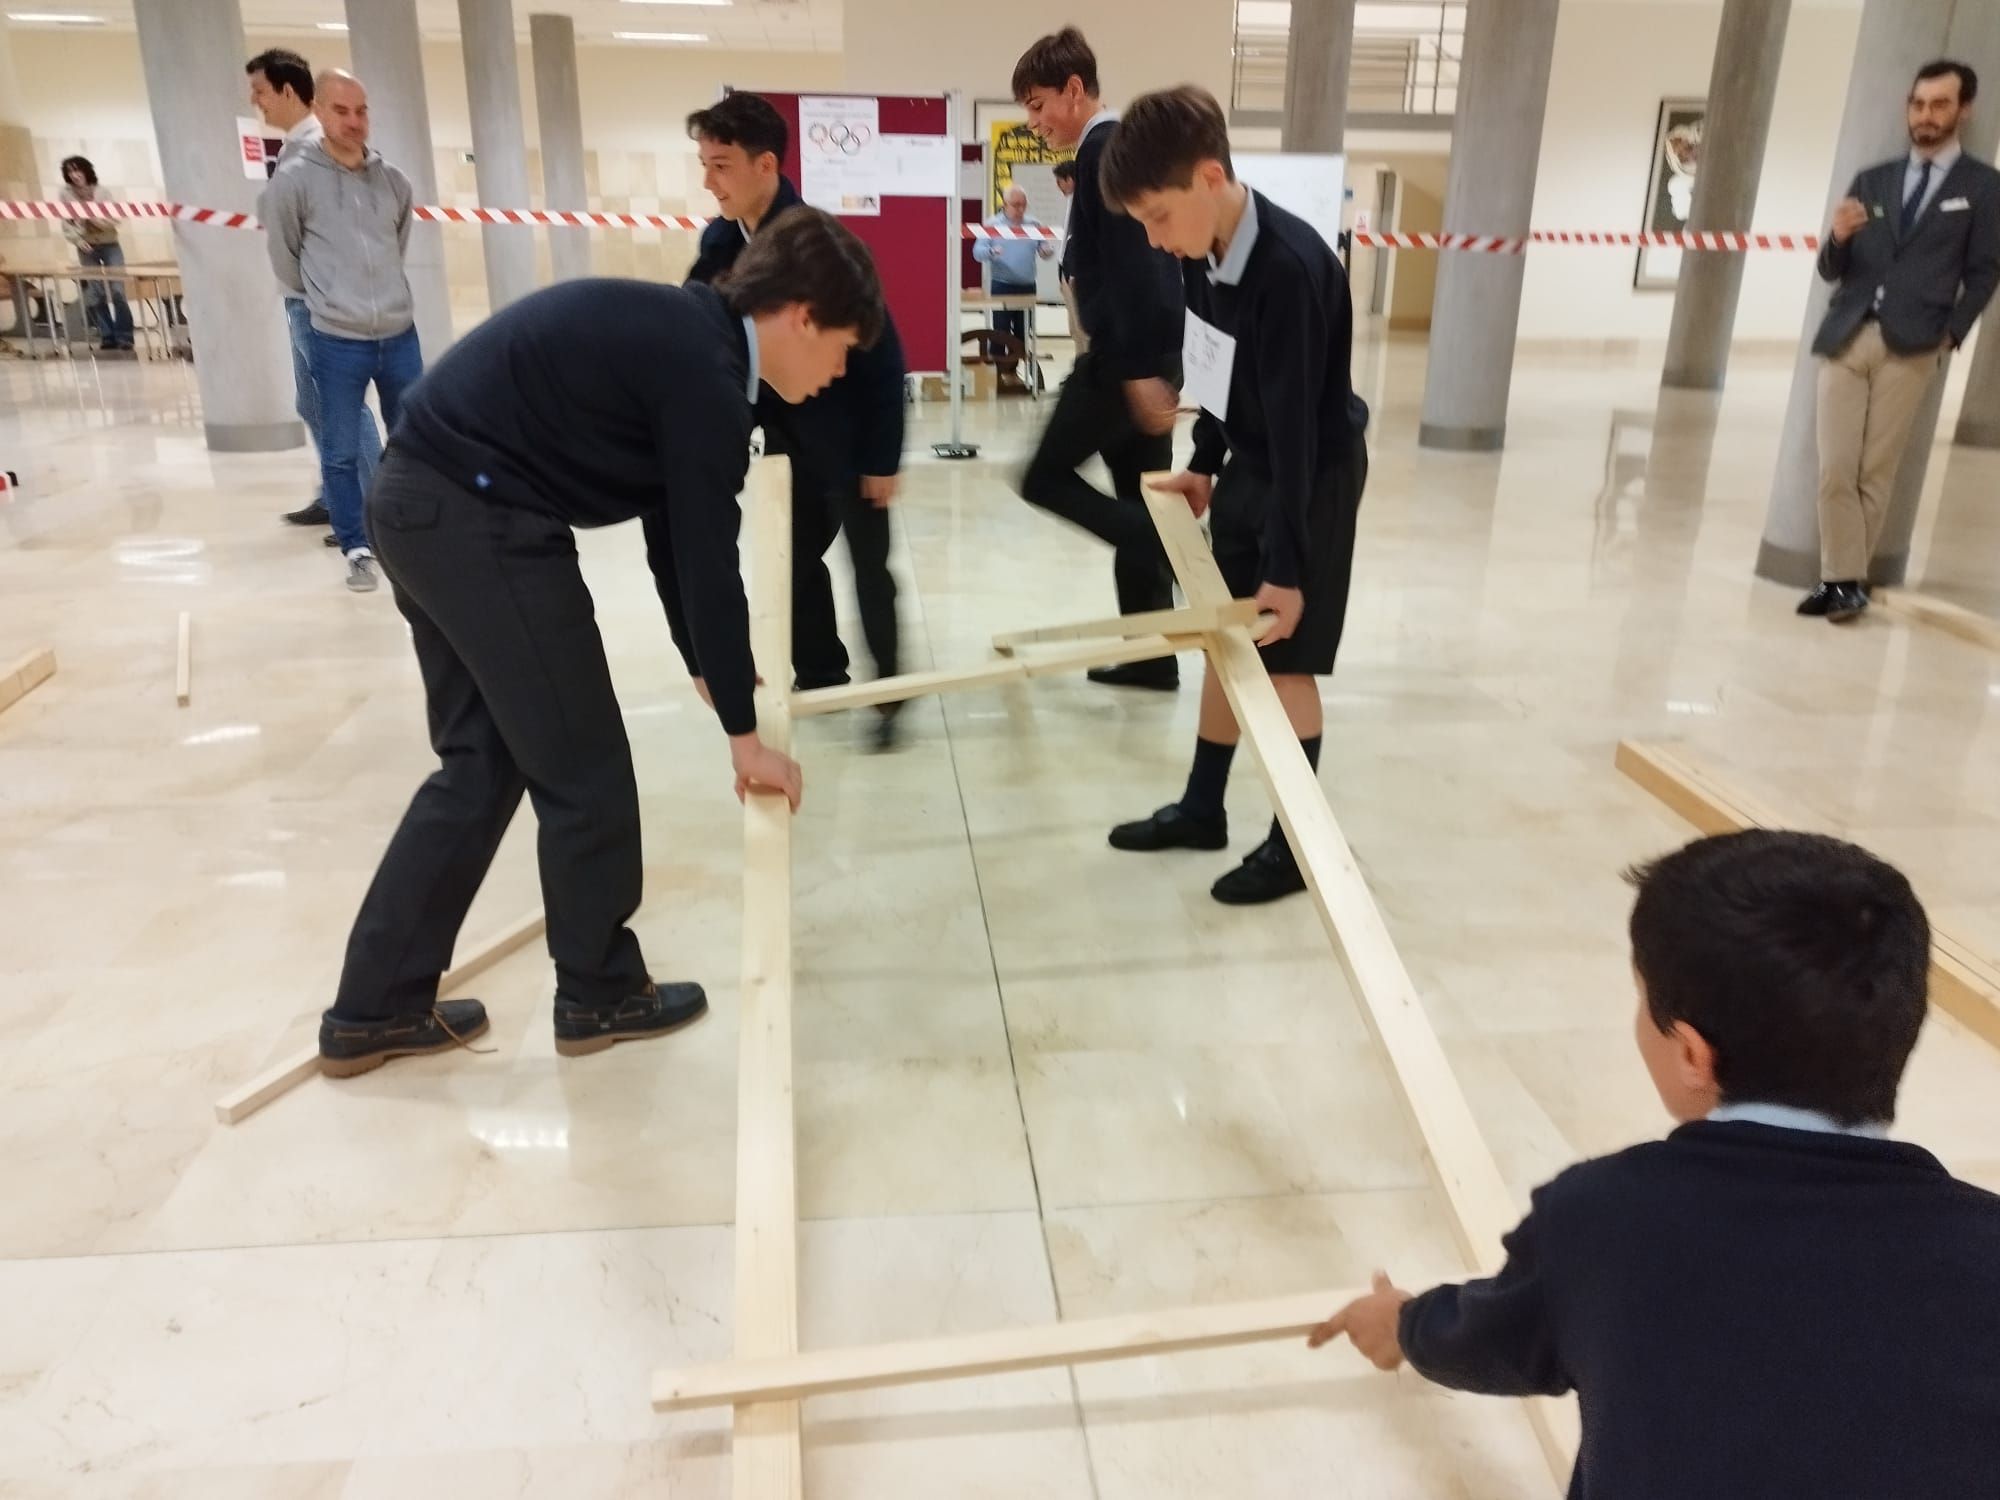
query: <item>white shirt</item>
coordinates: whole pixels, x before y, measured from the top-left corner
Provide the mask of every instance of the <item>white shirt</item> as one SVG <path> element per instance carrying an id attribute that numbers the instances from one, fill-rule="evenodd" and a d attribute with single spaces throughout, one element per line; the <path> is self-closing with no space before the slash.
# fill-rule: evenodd
<path id="1" fill-rule="evenodd" d="M 1944 179 L 1963 153 L 1962 146 L 1958 139 L 1954 139 L 1928 159 L 1933 166 L 1922 200 L 1917 209 L 1918 217 L 1934 202 Z M 1915 191 L 1921 178 L 1926 158 L 1912 150 L 1906 164 L 1902 192 L 1898 207 L 1899 212 Z"/>
<path id="2" fill-rule="evenodd" d="M 1851 1126 L 1841 1124 L 1822 1112 L 1792 1106 L 1745 1101 L 1720 1104 L 1705 1117 L 1710 1123 L 1745 1122 L 1816 1133 L 1838 1134 L 1886 1140 L 1889 1126 L 1881 1122 L 1867 1122 Z"/>
<path id="3" fill-rule="evenodd" d="M 742 321 L 747 343 L 747 400 L 754 406 L 758 400 L 760 379 L 760 350 L 754 320 L 749 316 L 744 316 Z"/>
<path id="4" fill-rule="evenodd" d="M 1108 108 L 1100 108 L 1099 112 L 1088 121 L 1079 137 L 1079 147 L 1092 131 L 1102 124 L 1113 123 L 1119 118 L 1117 112 Z"/>
<path id="5" fill-rule="evenodd" d="M 1234 286 L 1240 283 L 1259 232 L 1256 193 L 1246 189 L 1245 207 L 1236 230 L 1220 262 L 1212 253 L 1207 257 L 1209 268 L 1208 275 L 1211 283 Z"/>

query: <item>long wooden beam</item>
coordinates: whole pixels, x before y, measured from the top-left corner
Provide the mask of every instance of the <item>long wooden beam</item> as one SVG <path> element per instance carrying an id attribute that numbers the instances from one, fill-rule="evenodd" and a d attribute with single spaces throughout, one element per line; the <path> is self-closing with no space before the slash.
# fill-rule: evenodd
<path id="1" fill-rule="evenodd" d="M 781 1358 L 797 1353 L 797 1224 L 792 1022 L 792 812 L 783 795 L 757 794 L 745 798 L 735 1251 L 735 1353 L 742 1360 Z M 789 462 L 779 456 L 760 459 L 750 481 L 753 653 L 767 684 L 758 691 L 759 732 L 765 744 L 789 754 L 791 743 L 791 555 Z M 732 1426 L 733 1500 L 801 1500 L 803 1492 L 801 1413 L 797 1400 L 778 1399 L 737 1405 Z"/>
<path id="2" fill-rule="evenodd" d="M 1912 622 L 1928 625 L 1990 650 L 2000 651 L 2000 621 L 1950 602 L 1917 592 L 1900 589 L 1877 589 L 1871 596 L 1871 602 L 1893 616 Z"/>
<path id="3" fill-rule="evenodd" d="M 271 1102 L 319 1073 L 319 1050 L 316 1042 L 282 1058 L 218 1100 L 214 1106 L 217 1119 L 223 1124 L 236 1125 Z M 471 951 L 466 958 L 440 978 L 439 995 L 446 995 L 538 937 L 545 931 L 545 915 L 539 910 L 514 923 Z"/>
<path id="4" fill-rule="evenodd" d="M 1431 1171 L 1442 1191 L 1462 1254 L 1474 1270 L 1491 1273 L 1505 1261 L 1502 1239 L 1522 1215 L 1479 1128 L 1384 921 L 1246 628 L 1236 625 L 1209 636 L 1209 659 L 1254 756 L 1318 913 L 1371 1033 L 1389 1060 L 1399 1097 L 1424 1146 Z M 1231 596 L 1184 496 L 1157 488 L 1158 474 L 1144 480 L 1144 496 L 1183 592 L 1192 605 L 1220 605 Z M 1526 1404 L 1531 1425 L 1559 1483 L 1567 1483 L 1576 1452 L 1570 1416 L 1551 1402 L 1538 1400 Z"/>
<path id="5" fill-rule="evenodd" d="M 1011 655 L 1018 646 L 1093 639 L 1124 638 L 1156 634 L 1171 635 L 1198 634 L 1236 624 L 1255 626 L 1259 609 L 1253 600 L 1232 600 L 1227 606 L 1157 610 L 1102 618 L 1070 624 L 1008 632 L 993 637 L 993 650 L 1003 655 Z"/>
<path id="6" fill-rule="evenodd" d="M 753 1400 L 789 1400 L 903 1384 L 960 1379 L 1303 1337 L 1360 1292 L 1333 1290 L 1264 1300 L 1180 1308 L 851 1349 L 814 1352 L 781 1359 L 741 1361 L 660 1372 L 655 1377 L 651 1404 L 661 1411 L 717 1406 Z"/>
<path id="7" fill-rule="evenodd" d="M 1092 668 L 1150 659 L 1201 648 L 1201 635 L 1169 636 L 1150 635 L 1132 639 L 1097 640 L 1063 650 L 1004 658 L 967 667 L 906 673 L 873 681 L 807 691 L 791 697 L 792 716 L 807 717 L 956 691 L 998 686 L 1046 675 L 1074 673 Z"/>
<path id="8" fill-rule="evenodd" d="M 1618 746 L 1615 759 L 1617 768 L 1705 834 L 1731 833 L 1754 827 L 1779 828 L 1796 827 L 1798 823 L 1726 786 L 1674 750 L 1626 740 Z M 1995 1047 L 2000 1047 L 2000 969 L 1961 939 L 1933 924 L 1929 992 L 1930 1002 Z"/>
<path id="9" fill-rule="evenodd" d="M 53 675 L 56 670 L 56 660 L 53 650 L 42 648 L 21 656 L 0 670 L 0 712 L 5 710 Z"/>

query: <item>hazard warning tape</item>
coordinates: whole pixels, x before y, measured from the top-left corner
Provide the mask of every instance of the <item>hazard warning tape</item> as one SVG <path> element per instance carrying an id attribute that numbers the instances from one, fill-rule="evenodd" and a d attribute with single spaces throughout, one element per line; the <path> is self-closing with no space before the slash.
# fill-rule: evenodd
<path id="1" fill-rule="evenodd" d="M 1388 232 L 1357 230 L 1351 236 L 1354 245 L 1375 248 L 1520 254 L 1530 245 L 1676 248 L 1699 251 L 1816 250 L 1821 242 L 1817 235 L 1734 232 L 1614 232 L 1534 231 L 1523 237 Z M 612 213 L 583 211 L 466 208 L 420 205 L 412 209 L 413 217 L 423 222 L 590 228 L 639 228 L 698 231 L 714 221 L 711 216 Z M 261 229 L 255 215 L 162 202 L 0 201 L 0 220 L 29 221 L 139 219 L 162 219 L 228 228 Z M 1058 240 L 1064 231 L 1050 226 L 1015 226 L 968 223 L 962 226 L 963 237 L 974 240 Z"/>

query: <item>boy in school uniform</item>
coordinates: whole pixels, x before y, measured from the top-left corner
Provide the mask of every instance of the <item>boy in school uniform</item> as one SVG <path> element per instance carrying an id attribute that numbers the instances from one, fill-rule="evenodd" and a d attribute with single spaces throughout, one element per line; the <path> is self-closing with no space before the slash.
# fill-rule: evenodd
<path id="1" fill-rule="evenodd" d="M 879 678 L 897 675 L 900 657 L 897 584 L 889 566 L 891 539 L 890 508 L 897 496 L 905 432 L 905 357 L 892 319 L 885 314 L 881 338 L 869 348 L 856 350 L 845 373 L 824 392 L 796 405 L 765 398 L 758 407 L 768 450 L 792 456 L 794 674 L 800 691 L 848 683 L 850 658 L 839 634 L 831 579 L 824 559 L 837 533 L 845 532 L 862 629 Z M 774 106 L 758 94 L 737 91 L 686 119 L 720 216 L 703 231 L 688 285 L 714 283 L 735 265 L 755 235 L 803 205 L 800 195 L 781 169 L 790 130 Z M 872 743 L 880 750 L 894 745 L 900 702 L 878 706 Z"/>
<path id="2" fill-rule="evenodd" d="M 1584 1418 L 1572 1500 L 1681 1500 L 1692 1496 L 1867 1500 L 1991 1495 L 2000 1489 L 2000 1198 L 1953 1178 L 1928 1151 L 1886 1138 L 1901 1077 L 1925 1016 L 1930 933 L 1923 909 L 1901 874 L 1855 846 L 1817 835 L 1760 830 L 1703 839 L 1629 876 L 1639 891 L 1630 922 L 1640 1051 L 1663 1104 L 1682 1124 L 1666 1138 L 1573 1167 L 1534 1192 L 1530 1214 L 1504 1240 L 1508 1260 L 1496 1276 L 1409 1296 L 1378 1273 L 1375 1288 L 1313 1332 L 1314 1348 L 1343 1333 L 1382 1370 L 1409 1363 L 1430 1380 L 1465 1391 L 1512 1395 L 1578 1393 Z"/>
<path id="3" fill-rule="evenodd" d="M 1101 102 L 1096 57 L 1080 32 L 1073 26 L 1040 39 L 1019 58 L 1012 80 L 1014 98 L 1025 108 L 1031 128 L 1047 145 L 1076 151 L 1060 271 L 1069 287 L 1082 333 L 1076 360 L 1017 488 L 1026 501 L 1090 532 L 1113 547 L 1117 609 L 1126 615 L 1172 607 L 1173 579 L 1141 492 L 1141 475 L 1170 466 L 1180 377 L 1183 301 L 1180 273 L 1172 257 L 1149 245 L 1142 230 L 1110 209 L 1099 187 L 1100 166 L 1118 116 Z M 1178 663 L 1171 657 L 1089 670 L 1087 677 L 1100 684 L 1166 691 L 1178 690 Z M 1107 496 L 1077 471 L 1094 454 L 1102 456 L 1115 492 Z"/>
<path id="4" fill-rule="evenodd" d="M 1350 387 L 1351 305 L 1345 271 L 1317 230 L 1234 178 L 1223 111 L 1206 91 L 1189 86 L 1143 96 L 1127 110 L 1104 150 L 1101 178 L 1104 195 L 1143 228 L 1152 244 L 1183 258 L 1189 349 L 1201 348 L 1183 396 L 1201 405 L 1190 468 L 1169 481 L 1198 515 L 1210 512 L 1215 560 L 1234 597 L 1254 599 L 1277 619 L 1260 642 L 1261 657 L 1310 762 L 1317 768 L 1324 717 L 1316 678 L 1333 670 L 1346 610 L 1358 508 L 1367 475 L 1366 407 Z M 1240 730 L 1212 667 L 1205 680 L 1192 769 L 1181 798 L 1146 818 L 1113 828 L 1109 842 L 1122 851 L 1222 850 L 1228 843 L 1224 793 Z M 1225 904 L 1258 904 L 1303 891 L 1306 882 L 1275 818 L 1264 841 L 1211 888 Z"/>
<path id="5" fill-rule="evenodd" d="M 548 950 L 556 968 L 555 1050 L 570 1057 L 678 1029 L 707 1009 L 699 983 L 654 983 L 629 921 L 642 896 L 641 816 L 632 757 L 572 531 L 639 519 L 668 627 L 699 692 L 727 734 L 736 790 L 782 791 L 798 806 L 800 768 L 759 739 L 747 605 L 738 562 L 739 504 L 760 384 L 793 403 L 825 387 L 883 326 L 882 292 L 868 250 L 831 216 L 803 207 L 760 235 L 718 289 L 584 278 L 539 291 L 502 309 L 460 340 L 410 393 L 367 500 L 367 529 L 413 638 L 439 767 L 418 791 L 391 841 L 354 922 L 336 997 L 320 1028 L 321 1072 L 351 1077 L 399 1057 L 448 1049 L 488 1029 L 480 1001 L 437 999 L 459 928 L 525 791 L 534 805 Z"/>

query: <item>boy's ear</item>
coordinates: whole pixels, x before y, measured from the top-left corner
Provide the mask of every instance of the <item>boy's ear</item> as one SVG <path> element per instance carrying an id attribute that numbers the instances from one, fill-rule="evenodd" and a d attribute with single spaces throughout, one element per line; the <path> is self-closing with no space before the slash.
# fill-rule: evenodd
<path id="1" fill-rule="evenodd" d="M 1691 1089 L 1720 1096 L 1716 1073 L 1716 1052 L 1709 1040 L 1684 1019 L 1673 1022 L 1671 1033 L 1676 1043 L 1677 1059 L 1684 1084 Z"/>

